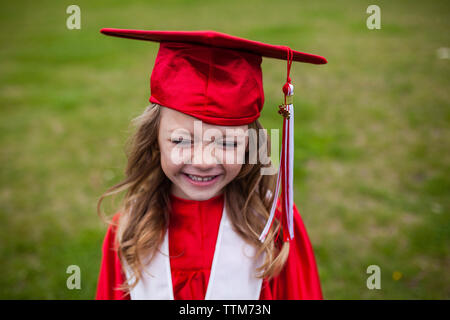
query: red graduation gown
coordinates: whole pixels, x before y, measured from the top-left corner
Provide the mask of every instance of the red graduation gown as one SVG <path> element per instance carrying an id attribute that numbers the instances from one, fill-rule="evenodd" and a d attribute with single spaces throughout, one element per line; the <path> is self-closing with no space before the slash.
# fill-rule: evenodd
<path id="1" fill-rule="evenodd" d="M 204 299 L 209 278 L 224 202 L 224 196 L 222 194 L 205 201 L 193 201 L 171 196 L 174 213 L 170 220 L 169 231 L 169 250 L 174 296 L 175 300 L 199 300 Z M 313 250 L 300 215 L 294 203 L 294 238 L 291 242 L 289 256 L 280 274 L 269 281 L 263 280 L 260 296 L 261 300 L 323 299 Z M 114 249 L 115 233 L 115 227 L 109 226 L 103 244 L 103 254 L 98 282 L 96 299 L 107 300 L 120 300 L 129 299 L 129 295 L 116 288 L 122 284 L 125 279 L 117 253 Z M 277 214 L 280 215 L 280 207 L 277 205 Z"/>

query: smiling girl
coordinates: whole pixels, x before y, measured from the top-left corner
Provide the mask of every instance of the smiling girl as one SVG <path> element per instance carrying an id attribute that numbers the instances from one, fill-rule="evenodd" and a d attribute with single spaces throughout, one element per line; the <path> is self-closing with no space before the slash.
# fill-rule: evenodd
<path id="1" fill-rule="evenodd" d="M 272 165 L 260 158 L 270 150 L 270 141 L 258 120 L 264 101 L 261 66 L 261 55 L 286 59 L 286 47 L 267 45 L 212 32 L 175 32 L 102 29 L 103 33 L 115 36 L 161 42 L 151 79 L 151 104 L 134 122 L 136 130 L 130 145 L 125 179 L 108 190 L 99 200 L 98 211 L 104 198 L 125 191 L 122 205 L 111 221 L 103 245 L 103 254 L 96 299 L 322 299 L 322 294 L 312 247 L 297 208 L 293 205 L 293 223 L 283 223 L 277 176 L 262 173 Z M 324 58 L 289 50 L 293 55 L 292 60 L 315 63 L 326 63 Z M 288 227 L 296 238 L 277 235 L 286 235 Z M 276 217 L 270 222 L 271 211 Z M 265 226 L 269 227 L 261 238 Z"/>

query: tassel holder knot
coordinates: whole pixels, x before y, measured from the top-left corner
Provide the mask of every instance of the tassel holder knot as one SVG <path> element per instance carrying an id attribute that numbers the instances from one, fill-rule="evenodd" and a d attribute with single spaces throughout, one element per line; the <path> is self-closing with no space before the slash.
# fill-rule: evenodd
<path id="1" fill-rule="evenodd" d="M 278 106 L 280 107 L 279 108 L 278 113 L 282 115 L 285 119 L 289 119 L 290 117 L 290 113 L 287 106 L 288 105 L 282 104 Z"/>

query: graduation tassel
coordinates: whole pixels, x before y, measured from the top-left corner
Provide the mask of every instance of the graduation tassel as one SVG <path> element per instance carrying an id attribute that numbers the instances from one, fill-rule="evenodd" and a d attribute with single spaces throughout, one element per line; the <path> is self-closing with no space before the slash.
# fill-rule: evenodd
<path id="1" fill-rule="evenodd" d="M 272 205 L 269 217 L 264 229 L 261 234 L 259 240 L 263 243 L 273 223 L 280 185 L 281 183 L 281 205 L 282 209 L 281 222 L 283 229 L 283 241 L 288 241 L 294 239 L 293 224 L 293 190 L 294 136 L 294 121 L 293 98 L 294 88 L 291 82 L 290 75 L 290 70 L 293 57 L 293 53 L 291 49 L 287 47 L 287 80 L 283 87 L 284 99 L 284 104 L 279 106 L 278 113 L 283 116 L 283 126 L 282 143 L 280 159 L 280 164 L 277 176 L 275 191 L 274 201 Z"/>

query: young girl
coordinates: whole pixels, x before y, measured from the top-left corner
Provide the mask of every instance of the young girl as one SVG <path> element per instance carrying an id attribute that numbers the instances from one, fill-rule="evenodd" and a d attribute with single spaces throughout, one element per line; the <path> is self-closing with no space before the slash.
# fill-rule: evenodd
<path id="1" fill-rule="evenodd" d="M 262 174 L 271 167 L 270 161 L 262 161 L 260 156 L 269 152 L 270 142 L 258 120 L 264 101 L 261 66 L 261 55 L 288 60 L 288 74 L 291 61 L 326 63 L 324 58 L 291 50 L 286 47 L 268 45 L 213 32 L 175 32 L 102 29 L 103 34 L 129 38 L 161 42 L 151 79 L 151 105 L 134 121 L 137 127 L 128 152 L 128 162 L 125 179 L 108 190 L 99 200 L 98 211 L 104 197 L 126 191 L 122 207 L 113 218 L 106 234 L 96 299 L 323 299 L 313 251 L 306 231 L 295 204 L 290 204 L 287 190 L 292 187 L 292 181 L 282 176 L 282 198 L 278 198 L 279 179 L 274 175 Z M 293 168 L 289 163 L 289 139 L 283 142 L 282 168 Z M 292 104 L 288 103 L 279 113 L 292 115 Z M 292 222 L 284 213 L 292 211 Z"/>

